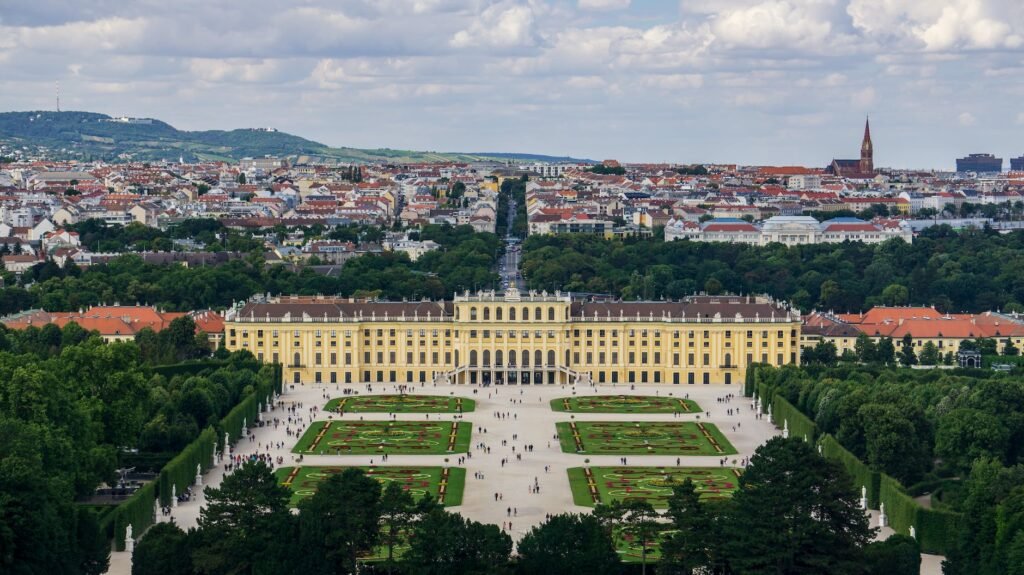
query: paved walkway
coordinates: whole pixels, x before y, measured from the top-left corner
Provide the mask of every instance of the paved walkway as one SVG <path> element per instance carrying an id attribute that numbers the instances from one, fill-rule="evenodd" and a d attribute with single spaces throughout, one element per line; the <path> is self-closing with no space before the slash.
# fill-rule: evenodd
<path id="1" fill-rule="evenodd" d="M 671 414 L 575 414 L 575 421 L 697 421 L 715 422 L 739 453 L 728 456 L 730 465 L 752 455 L 755 449 L 779 431 L 766 419 L 756 420 L 750 399 L 727 396 L 741 391 L 737 388 L 693 386 L 637 385 L 632 389 L 627 385 L 610 386 L 469 386 L 429 385 L 412 389 L 413 394 L 447 395 L 456 394 L 476 400 L 476 411 L 462 415 L 462 420 L 473 423 L 472 453 L 466 463 L 466 483 L 462 506 L 448 508 L 476 521 L 500 525 L 511 521 L 510 535 L 517 541 L 533 527 L 543 522 L 546 514 L 587 511 L 592 508 L 573 505 L 566 469 L 582 466 L 588 457 L 592 466 L 619 466 L 619 456 L 580 455 L 563 453 L 556 438 L 555 422 L 570 420 L 570 414 L 551 411 L 549 401 L 557 397 L 614 394 L 687 396 L 699 403 L 706 413 L 675 416 Z M 331 418 L 341 419 L 388 420 L 390 414 L 314 414 L 309 410 L 322 407 L 328 399 L 343 395 L 337 386 L 303 386 L 280 397 L 286 407 L 295 405 L 305 427 L 312 421 Z M 252 440 L 243 440 L 234 447 L 235 454 L 269 453 L 275 460 L 282 457 L 284 466 L 296 465 L 296 456 L 290 452 L 297 438 L 286 433 L 286 425 L 254 427 Z M 382 464 L 379 456 L 343 455 L 306 455 L 301 465 L 356 465 Z M 455 455 L 389 455 L 386 465 L 444 466 L 445 457 L 449 458 L 448 466 L 456 466 Z M 185 529 L 195 527 L 203 500 L 201 492 L 196 498 L 173 509 L 174 520 Z M 676 456 L 630 455 L 628 464 L 676 466 Z M 720 463 L 717 456 L 682 456 L 682 467 L 714 467 Z M 109 574 L 130 574 L 130 559 L 127 553 L 114 553 Z M 397 420 L 450 420 L 457 416 L 450 414 L 397 414 Z M 225 472 L 222 465 L 203 476 L 204 485 L 219 485 Z M 373 394 L 398 392 L 394 385 L 373 385 Z M 282 407 L 265 414 L 264 418 L 286 419 L 288 415 Z M 541 489 L 534 495 L 529 489 L 536 479 Z M 523 453 L 523 446 L 533 444 L 533 453 Z M 942 569 L 928 569 L 921 572 L 938 575 Z M 356 390 L 361 394 L 370 393 L 364 385 Z M 515 509 L 514 517 L 508 517 L 508 507 Z M 489 454 L 479 447 L 480 443 L 491 449 Z M 500 462 L 507 457 L 508 463 L 503 467 Z M 734 415 L 726 415 L 731 407 Z"/>

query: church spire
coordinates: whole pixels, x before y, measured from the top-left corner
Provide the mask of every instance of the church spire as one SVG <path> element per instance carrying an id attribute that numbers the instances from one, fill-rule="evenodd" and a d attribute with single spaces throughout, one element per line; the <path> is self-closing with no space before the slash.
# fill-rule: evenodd
<path id="1" fill-rule="evenodd" d="M 873 160 L 873 145 L 871 139 L 869 118 L 866 118 L 864 134 L 861 149 L 860 163 L 859 167 L 862 174 L 874 173 Z"/>

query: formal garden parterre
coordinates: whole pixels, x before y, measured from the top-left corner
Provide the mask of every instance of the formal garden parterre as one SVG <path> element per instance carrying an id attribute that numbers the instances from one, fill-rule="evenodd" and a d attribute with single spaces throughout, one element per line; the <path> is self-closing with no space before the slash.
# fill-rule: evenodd
<path id="1" fill-rule="evenodd" d="M 424 466 L 356 466 L 384 486 L 389 483 L 397 483 L 417 501 L 427 495 L 447 507 L 461 505 L 465 483 L 465 469 L 456 467 Z M 319 483 L 334 475 L 342 473 L 348 466 L 296 466 L 277 469 L 275 474 L 281 484 L 291 489 L 292 493 L 290 504 L 295 507 L 301 500 L 311 496 L 316 492 Z"/>
<path id="2" fill-rule="evenodd" d="M 468 413 L 475 410 L 475 400 L 456 396 L 447 396 L 427 395 L 419 396 L 407 394 L 389 394 L 387 395 L 369 395 L 365 396 L 353 395 L 331 399 L 324 407 L 324 411 L 343 413 Z"/>
<path id="3" fill-rule="evenodd" d="M 617 466 L 613 467 L 580 467 L 568 469 L 569 480 L 575 505 L 592 507 L 598 503 L 608 504 L 614 501 L 645 501 L 656 508 L 667 508 L 674 487 L 682 484 L 687 479 L 691 480 L 702 501 L 711 501 L 730 498 L 738 486 L 739 469 L 726 467 L 714 468 L 673 467 L 640 467 Z"/>
<path id="4" fill-rule="evenodd" d="M 712 423 L 694 422 L 583 422 L 569 421 L 555 424 L 563 452 L 602 455 L 728 455 L 738 453 L 721 431 Z"/>
<path id="5" fill-rule="evenodd" d="M 552 400 L 550 404 L 553 411 L 560 412 L 585 413 L 644 413 L 653 414 L 676 413 L 701 413 L 701 408 L 696 402 L 688 399 L 668 396 L 612 395 L 596 395 L 598 396 L 565 397 Z"/>
<path id="6" fill-rule="evenodd" d="M 332 420 L 313 422 L 293 449 L 294 453 L 318 455 L 349 455 L 404 454 L 431 455 L 435 454 L 464 453 L 468 451 L 473 426 L 467 422 L 435 421 L 412 422 L 408 421 L 342 421 Z"/>

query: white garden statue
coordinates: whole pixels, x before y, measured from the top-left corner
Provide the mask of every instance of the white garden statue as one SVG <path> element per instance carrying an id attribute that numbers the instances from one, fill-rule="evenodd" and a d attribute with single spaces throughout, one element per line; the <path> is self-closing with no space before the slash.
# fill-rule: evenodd
<path id="1" fill-rule="evenodd" d="M 860 502 L 860 506 L 862 510 L 867 510 L 867 493 L 866 486 L 862 486 Z"/>
<path id="2" fill-rule="evenodd" d="M 130 523 L 126 526 L 125 539 L 125 551 L 130 554 L 134 552 L 134 547 L 133 528 Z"/>
<path id="3" fill-rule="evenodd" d="M 200 486 L 202 485 L 202 476 L 201 465 L 197 464 L 196 468 L 195 485 Z"/>
<path id="4" fill-rule="evenodd" d="M 887 517 L 885 511 L 885 504 L 881 502 L 880 506 L 879 521 L 879 527 L 887 527 Z"/>

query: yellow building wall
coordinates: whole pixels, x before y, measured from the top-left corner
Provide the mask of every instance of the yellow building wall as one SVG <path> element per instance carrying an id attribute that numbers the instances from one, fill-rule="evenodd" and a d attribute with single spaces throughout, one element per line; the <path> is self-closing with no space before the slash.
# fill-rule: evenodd
<path id="1" fill-rule="evenodd" d="M 456 383 L 496 383 L 498 378 L 521 377 L 525 371 L 534 382 L 539 371 L 544 382 L 570 383 L 581 377 L 597 383 L 741 384 L 748 363 L 757 362 L 779 365 L 799 363 L 800 325 L 797 321 L 758 322 L 651 320 L 571 318 L 569 302 L 469 302 L 455 302 L 455 318 L 355 319 L 348 321 L 227 321 L 225 328 L 225 346 L 230 350 L 246 349 L 263 361 L 282 363 L 288 383 L 430 383 L 447 377 Z M 523 365 L 523 351 L 529 353 L 529 369 Z M 537 365 L 537 351 L 542 359 L 541 370 Z M 508 359 L 515 354 L 514 368 Z"/>

